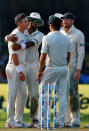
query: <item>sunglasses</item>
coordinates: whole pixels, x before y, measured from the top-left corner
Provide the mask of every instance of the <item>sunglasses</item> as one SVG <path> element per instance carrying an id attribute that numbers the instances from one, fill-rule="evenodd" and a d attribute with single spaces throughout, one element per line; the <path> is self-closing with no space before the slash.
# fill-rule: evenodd
<path id="1" fill-rule="evenodd" d="M 38 19 L 29 18 L 31 19 L 27 21 L 31 22 L 29 21 L 31 21 L 35 23 L 40 23 Z"/>

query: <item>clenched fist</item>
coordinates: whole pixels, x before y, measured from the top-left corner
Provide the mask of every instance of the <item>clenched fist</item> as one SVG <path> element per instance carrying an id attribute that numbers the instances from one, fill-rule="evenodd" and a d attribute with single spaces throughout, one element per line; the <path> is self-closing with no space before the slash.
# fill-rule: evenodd
<path id="1" fill-rule="evenodd" d="M 23 72 L 19 72 L 19 77 L 21 81 L 25 81 L 26 79 L 25 74 Z"/>
<path id="2" fill-rule="evenodd" d="M 16 35 L 17 34 L 12 34 L 14 35 L 9 35 L 8 38 L 8 40 L 13 42 L 17 42 L 18 38 Z"/>
<path id="3" fill-rule="evenodd" d="M 36 81 L 37 80 L 39 83 L 41 80 L 41 78 L 43 73 L 42 72 L 38 72 L 37 77 Z"/>

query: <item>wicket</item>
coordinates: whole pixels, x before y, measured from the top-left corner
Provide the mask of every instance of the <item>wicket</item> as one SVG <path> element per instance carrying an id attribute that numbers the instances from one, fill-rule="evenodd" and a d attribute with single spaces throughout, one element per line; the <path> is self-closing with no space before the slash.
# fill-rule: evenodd
<path id="1" fill-rule="evenodd" d="M 52 85 L 48 84 L 48 99 L 47 112 L 47 128 L 49 131 L 50 127 L 50 108 L 51 94 L 51 86 Z M 41 90 L 42 94 L 41 101 L 41 129 L 44 129 L 44 87 L 45 89 L 44 85 L 42 85 Z M 53 129 L 56 129 L 56 106 L 57 98 L 56 93 L 57 87 L 55 83 L 54 86 L 54 116 Z"/>
<path id="2" fill-rule="evenodd" d="M 41 129 L 44 129 L 44 86 L 43 84 L 41 89 L 42 89 L 41 93 L 42 91 L 41 104 Z"/>

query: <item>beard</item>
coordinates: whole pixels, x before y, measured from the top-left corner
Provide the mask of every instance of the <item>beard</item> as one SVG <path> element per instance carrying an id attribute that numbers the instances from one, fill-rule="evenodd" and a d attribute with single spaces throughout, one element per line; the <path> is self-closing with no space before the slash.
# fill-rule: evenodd
<path id="1" fill-rule="evenodd" d="M 29 27 L 33 30 L 36 30 L 36 27 L 34 26 Z"/>
<path id="2" fill-rule="evenodd" d="M 30 34 L 34 32 L 34 30 L 35 32 L 37 28 L 34 26 L 30 26 L 29 25 L 28 30 Z"/>
<path id="3" fill-rule="evenodd" d="M 63 28 L 69 28 L 69 25 L 67 24 L 62 25 L 65 27 Z"/>
<path id="4" fill-rule="evenodd" d="M 72 25 L 72 23 L 63 23 L 64 28 L 70 28 Z"/>

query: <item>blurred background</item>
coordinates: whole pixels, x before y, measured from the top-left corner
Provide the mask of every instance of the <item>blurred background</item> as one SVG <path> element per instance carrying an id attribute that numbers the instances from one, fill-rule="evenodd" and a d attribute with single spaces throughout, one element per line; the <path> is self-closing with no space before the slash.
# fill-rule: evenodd
<path id="1" fill-rule="evenodd" d="M 43 21 L 44 19 L 45 25 L 38 30 L 42 31 L 45 35 L 46 34 L 49 32 L 48 24 L 47 26 L 48 17 L 53 14 L 56 13 L 61 13 L 63 14 L 68 11 L 73 13 L 76 17 L 75 22 L 75 26 L 79 29 L 85 34 L 86 44 L 86 53 L 83 66 L 82 73 L 80 80 L 80 83 L 89 84 L 89 15 L 88 17 L 89 11 L 89 0 L 0 0 L 0 83 L 6 83 L 7 81 L 5 73 L 5 67 L 8 61 L 8 52 L 7 43 L 4 42 L 4 37 L 8 34 L 10 34 L 12 30 L 16 27 L 14 23 L 14 17 L 19 13 L 23 12 L 27 15 L 28 15 L 32 12 L 38 12 L 41 14 Z"/>

